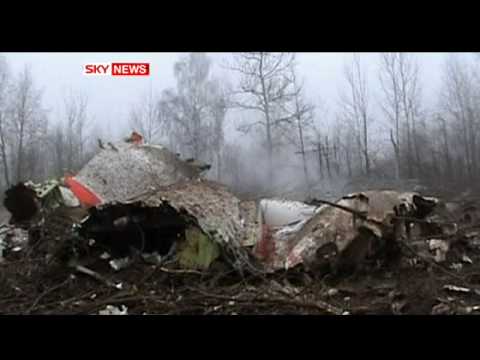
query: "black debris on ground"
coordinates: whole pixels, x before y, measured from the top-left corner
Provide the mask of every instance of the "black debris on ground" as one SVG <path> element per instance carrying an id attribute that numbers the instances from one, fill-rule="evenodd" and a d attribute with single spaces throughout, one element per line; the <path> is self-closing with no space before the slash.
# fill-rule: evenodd
<path id="1" fill-rule="evenodd" d="M 0 266 L 0 314 L 97 314 L 108 306 L 126 307 L 128 314 L 357 314 L 475 314 L 480 312 L 480 249 L 465 242 L 459 242 L 454 255 L 444 263 L 438 264 L 417 256 L 403 248 L 401 261 L 395 267 L 379 263 L 368 264 L 354 273 L 309 273 L 300 267 L 290 270 L 262 276 L 245 274 L 241 275 L 221 263 L 215 264 L 207 271 L 182 270 L 160 265 L 150 265 L 139 259 L 123 270 L 115 271 L 103 260 L 99 258 L 86 266 L 91 271 L 101 275 L 100 279 L 78 271 L 70 265 L 57 263 L 48 265 L 44 257 L 34 257 L 35 252 L 21 251 L 8 254 Z"/>
<path id="2" fill-rule="evenodd" d="M 133 314 L 189 314 L 204 315 L 227 314 L 232 315 L 255 314 L 328 314 L 332 315 L 395 314 L 480 314 L 480 234 L 474 205 L 468 204 L 460 214 L 463 220 L 455 219 L 461 225 L 443 261 L 437 262 L 429 250 L 426 237 L 402 242 L 395 249 L 395 256 L 370 258 L 353 271 L 333 271 L 328 266 L 308 270 L 301 265 L 294 268 L 266 274 L 238 271 L 220 257 L 206 270 L 189 270 L 176 267 L 175 263 L 151 263 L 141 256 L 133 257 L 127 267 L 115 270 L 96 248 L 73 249 L 74 235 L 72 227 L 82 216 L 74 211 L 59 208 L 49 213 L 40 224 L 30 226 L 28 243 L 23 246 L 5 249 L 0 264 L 0 314 L 98 314 L 106 311 Z"/>

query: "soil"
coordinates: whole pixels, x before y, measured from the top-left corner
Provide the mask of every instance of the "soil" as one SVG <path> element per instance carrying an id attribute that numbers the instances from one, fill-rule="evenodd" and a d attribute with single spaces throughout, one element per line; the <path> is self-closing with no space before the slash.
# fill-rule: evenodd
<path id="1" fill-rule="evenodd" d="M 399 247 L 395 257 L 373 259 L 354 272 L 346 273 L 333 273 L 327 270 L 308 271 L 301 266 L 288 270 L 266 275 L 250 274 L 240 274 L 220 261 L 213 264 L 207 272 L 190 271 L 173 268 L 169 265 L 152 265 L 139 258 L 123 270 L 115 271 L 109 266 L 108 261 L 100 258 L 100 253 L 91 253 L 81 265 L 101 275 L 96 277 L 80 272 L 67 262 L 45 256 L 51 249 L 43 250 L 41 242 L 34 242 L 17 252 L 7 252 L 0 264 L 0 314 L 97 314 L 108 305 L 127 308 L 128 314 L 183 314 L 208 315 L 223 314 L 236 315 L 259 314 L 283 315 L 288 314 L 349 314 L 353 315 L 382 314 L 392 315 L 413 314 L 480 314 L 480 246 L 474 238 L 468 238 L 458 235 L 443 263 L 435 263 L 433 258 L 407 244 Z M 60 236 L 67 236 L 71 224 L 67 221 L 61 227 L 58 221 L 51 221 L 51 229 L 46 225 L 42 232 L 56 239 L 56 244 L 62 243 Z"/>
<path id="2" fill-rule="evenodd" d="M 0 314 L 96 314 L 108 305 L 126 306 L 129 314 L 362 314 L 475 314 L 480 303 L 480 249 L 458 245 L 457 252 L 469 256 L 473 264 L 463 263 L 460 270 L 449 269 L 448 265 L 457 263 L 458 258 L 448 259 L 446 264 L 438 265 L 403 253 L 397 264 L 371 264 L 354 273 L 337 275 L 308 273 L 300 268 L 264 276 L 242 275 L 228 270 L 228 267 L 217 264 L 207 273 L 193 272 L 146 264 L 141 259 L 117 273 L 110 268 L 106 260 L 98 258 L 86 265 L 120 288 L 115 288 L 66 266 L 58 263 L 47 265 L 43 258 L 36 259 L 24 252 L 12 253 L 0 266 Z M 469 292 L 454 291 L 445 289 L 446 284 L 456 286 Z"/>

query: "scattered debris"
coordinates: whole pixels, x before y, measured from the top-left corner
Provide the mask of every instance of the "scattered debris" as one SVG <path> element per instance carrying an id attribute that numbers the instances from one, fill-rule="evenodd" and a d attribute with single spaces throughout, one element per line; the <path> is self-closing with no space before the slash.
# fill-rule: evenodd
<path id="1" fill-rule="evenodd" d="M 432 310 L 431 314 L 434 315 L 443 315 L 452 314 L 452 310 L 451 306 L 445 303 L 439 303 L 432 308 Z"/>
<path id="2" fill-rule="evenodd" d="M 409 225 L 413 222 L 422 220 L 432 211 L 438 200 L 434 198 L 423 197 L 416 193 L 403 193 L 392 191 L 368 191 L 363 193 L 356 193 L 345 196 L 336 203 L 325 202 L 318 208 L 304 208 L 304 212 L 300 212 L 301 207 L 297 206 L 293 207 L 293 211 L 277 211 L 278 224 L 283 224 L 283 228 L 274 233 L 267 230 L 256 245 L 257 249 L 256 254 L 261 253 L 263 259 L 271 271 L 281 269 L 289 269 L 302 263 L 308 266 L 315 266 L 320 260 L 317 256 L 321 253 L 323 258 L 334 259 L 339 264 L 357 265 L 368 256 L 371 256 L 382 247 L 391 246 L 394 241 L 410 236 Z M 321 249 L 330 246 L 332 249 L 327 254 L 323 254 Z M 298 221 L 294 224 L 284 224 L 289 219 Z"/>
<path id="3" fill-rule="evenodd" d="M 473 263 L 472 259 L 465 254 L 463 254 L 462 257 L 462 262 L 470 264 L 474 264 Z"/>
<path id="4" fill-rule="evenodd" d="M 329 297 L 333 297 L 337 295 L 339 293 L 338 289 L 332 288 L 330 289 L 329 289 L 327 293 Z"/>
<path id="5" fill-rule="evenodd" d="M 112 268 L 116 271 L 122 270 L 130 265 L 132 261 L 129 257 L 125 257 L 125 258 L 110 260 L 109 263 Z"/>
<path id="6" fill-rule="evenodd" d="M 122 305 L 121 304 L 121 308 L 115 306 L 109 305 L 107 305 L 105 309 L 99 311 L 99 315 L 128 315 L 128 309 L 126 306 Z"/>
<path id="7" fill-rule="evenodd" d="M 101 282 L 110 287 L 121 290 L 123 288 L 123 284 L 121 283 L 116 284 L 98 273 L 85 267 L 81 265 L 70 265 L 78 272 L 87 275 Z"/>
<path id="8" fill-rule="evenodd" d="M 110 259 L 111 257 L 109 253 L 105 252 L 101 254 L 100 257 L 101 259 L 106 260 Z M 94 244 L 90 245 L 90 242 L 89 245 L 91 246 Z"/>
<path id="9" fill-rule="evenodd" d="M 462 270 L 463 266 L 461 263 L 453 263 L 448 267 L 459 272 Z"/>
<path id="10" fill-rule="evenodd" d="M 143 253 L 142 256 L 143 259 L 146 263 L 154 265 L 161 265 L 168 257 L 168 253 L 166 256 L 162 257 L 159 253 L 155 251 L 155 252 L 149 254 L 147 253 Z"/>
<path id="11" fill-rule="evenodd" d="M 5 193 L 4 206 L 9 210 L 12 215 L 10 223 L 14 224 L 26 222 L 33 220 L 42 210 L 49 211 L 61 206 L 68 207 L 77 207 L 81 204 L 76 197 L 63 183 L 63 179 L 58 180 L 54 179 L 41 183 L 34 183 L 30 181 L 24 183 L 20 183 L 8 189 Z"/>
<path id="12" fill-rule="evenodd" d="M 110 201 L 127 201 L 134 200 L 145 192 L 154 191 L 160 187 L 174 184 L 180 181 L 197 179 L 204 170 L 203 166 L 193 163 L 188 163 L 180 159 L 163 146 L 141 144 L 134 141 L 115 144 L 115 149 L 111 147 L 102 150 L 74 177 L 69 178 L 71 188 L 81 202 L 93 206 Z"/>
<path id="13" fill-rule="evenodd" d="M 449 250 L 450 246 L 448 242 L 444 240 L 435 239 L 431 239 L 430 241 L 429 239 L 429 249 L 435 252 L 435 258 L 434 258 L 437 263 L 444 262 L 446 259 L 446 255 Z"/>
<path id="14" fill-rule="evenodd" d="M 0 228 L 0 262 L 6 253 L 10 252 L 16 252 L 20 251 L 27 245 L 28 241 L 28 231 L 24 229 L 10 225 L 2 225 Z"/>
<path id="15" fill-rule="evenodd" d="M 456 285 L 452 285 L 446 284 L 448 285 L 444 285 L 443 287 L 445 290 L 457 292 L 469 293 L 471 290 L 471 289 L 463 287 L 455 286 Z"/>
<path id="16" fill-rule="evenodd" d="M 77 313 L 109 315 L 222 313 L 226 314 L 269 313 L 361 314 L 366 313 L 404 314 L 415 313 L 450 314 L 470 314 L 479 310 L 480 233 L 476 229 L 480 223 L 480 208 L 473 199 L 448 201 L 407 191 L 371 190 L 349 194 L 335 201 L 313 199 L 308 203 L 278 199 L 241 200 L 222 185 L 205 179 L 200 175 L 211 167 L 194 159 L 184 160 L 164 147 L 144 144 L 141 134 L 134 133 L 122 143 L 101 143 L 101 150 L 78 174 L 37 184 L 31 182 L 19 183 L 6 191 L 4 204 L 11 214 L 10 224 L 0 226 L 0 291 L 4 294 L 3 313 Z M 353 277 L 344 276 L 344 269 L 356 270 Z M 448 291 L 448 297 L 441 299 L 442 290 Z"/>
<path id="17" fill-rule="evenodd" d="M 106 248 L 115 260 L 110 261 L 112 266 L 122 268 L 117 259 L 129 256 L 132 248 L 141 253 L 158 255 L 165 258 L 174 257 L 182 267 L 193 269 L 207 269 L 221 254 L 230 259 L 235 266 L 239 267 L 248 261 L 248 252 L 239 242 L 245 228 L 240 209 L 240 201 L 221 185 L 205 181 L 195 181 L 191 182 L 183 182 L 160 188 L 155 192 L 138 197 L 135 201 L 125 202 L 114 201 L 91 208 L 89 214 L 81 225 L 79 232 L 84 238 L 95 239 L 95 247 Z"/>

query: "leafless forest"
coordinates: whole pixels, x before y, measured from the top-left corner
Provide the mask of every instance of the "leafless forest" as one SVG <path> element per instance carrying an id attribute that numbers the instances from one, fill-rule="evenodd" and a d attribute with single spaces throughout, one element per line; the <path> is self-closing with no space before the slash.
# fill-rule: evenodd
<path id="1" fill-rule="evenodd" d="M 125 115 L 115 123 L 103 122 L 91 106 L 107 100 L 94 97 L 105 83 L 89 82 L 90 92 L 80 86 L 63 91 L 55 106 L 45 99 L 45 84 L 40 85 L 38 68 L 12 66 L 8 55 L 0 57 L 0 191 L 7 218 L 0 226 L 0 314 L 374 314 L 480 314 L 480 188 L 478 184 L 480 147 L 480 56 L 474 53 L 445 55 L 432 83 L 419 53 L 377 53 L 367 61 L 362 54 L 349 55 L 335 81 L 341 86 L 331 91 L 335 101 L 316 98 L 300 65 L 299 54 L 258 52 L 229 54 L 183 53 L 161 71 L 173 74 L 171 85 L 139 93 L 129 89 L 130 104 L 120 104 L 113 92 L 109 94 L 121 110 L 105 105 L 109 116 Z"/>
<path id="2" fill-rule="evenodd" d="M 173 69 L 177 87 L 165 89 L 157 98 L 152 93 L 138 99 L 129 112 L 130 129 L 125 128 L 125 134 L 134 129 L 143 134 L 147 142 L 164 144 L 185 158 L 195 158 L 213 165 L 208 177 L 227 184 L 239 192 L 259 192 L 274 195 L 281 191 L 318 191 L 364 179 L 412 179 L 447 186 L 475 186 L 478 173 L 480 106 L 480 59 L 476 54 L 460 57 L 452 53 L 446 58 L 438 77 L 442 80 L 434 106 L 425 107 L 422 89 L 430 84 L 421 83 L 422 68 L 418 65 L 418 54 L 396 53 L 378 54 L 377 63 L 367 69 L 375 75 L 368 77 L 360 55 L 354 55 L 352 62 L 345 64 L 343 78 L 347 91 L 340 93 L 334 106 L 328 108 L 315 106 L 308 96 L 298 74 L 295 53 L 235 53 L 220 65 L 233 74 L 238 81 L 226 81 L 211 71 L 212 61 L 205 53 L 181 54 Z M 62 101 L 64 118 L 62 122 L 52 123 L 42 101 L 42 95 L 28 67 L 19 73 L 12 73 L 6 58 L 0 59 L 0 123 L 1 185 L 3 189 L 19 181 L 32 180 L 36 181 L 78 171 L 95 153 L 102 141 L 110 141 L 108 132 L 99 133 L 95 123 L 88 116 L 88 95 L 74 89 L 66 93 Z M 242 142 L 225 140 L 225 128 L 232 113 L 239 114 L 244 121 L 235 129 L 242 132 Z M 372 92 L 372 78 L 380 84 L 381 91 Z"/>

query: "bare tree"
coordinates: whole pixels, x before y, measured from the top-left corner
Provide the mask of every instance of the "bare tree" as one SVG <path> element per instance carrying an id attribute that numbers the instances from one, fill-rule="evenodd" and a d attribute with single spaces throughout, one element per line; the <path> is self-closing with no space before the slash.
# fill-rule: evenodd
<path id="1" fill-rule="evenodd" d="M 398 180 L 401 176 L 401 121 L 400 117 L 401 111 L 401 103 L 400 86 L 398 78 L 398 54 L 394 53 L 385 53 L 381 55 L 380 80 L 381 85 L 384 95 L 384 100 L 381 106 L 386 116 L 393 124 L 393 129 L 390 130 L 390 140 L 393 147 L 395 158 L 395 175 Z"/>
<path id="2" fill-rule="evenodd" d="M 354 135 L 351 128 L 345 126 L 345 122 L 338 116 L 332 128 L 332 137 L 334 141 L 335 167 L 336 165 L 337 176 L 341 176 L 343 171 L 342 170 L 343 166 L 346 168 L 348 177 L 352 177 L 353 173 L 352 154 L 353 149 L 351 144 L 354 143 L 353 139 Z"/>
<path id="3" fill-rule="evenodd" d="M 411 56 L 403 53 L 399 53 L 398 58 L 401 101 L 405 122 L 406 129 L 407 155 L 407 165 L 408 175 L 411 179 L 413 175 L 414 151 L 416 155 L 417 165 L 419 165 L 420 160 L 419 156 L 416 131 L 417 123 L 417 118 L 419 111 L 419 104 L 420 90 L 418 82 L 418 65 Z"/>
<path id="4" fill-rule="evenodd" d="M 216 92 L 212 94 L 210 108 L 213 122 L 212 126 L 211 147 L 215 157 L 216 177 L 217 181 L 222 181 L 222 161 L 223 149 L 225 138 L 224 129 L 224 125 L 229 104 L 227 89 L 220 84 L 216 79 L 212 91 Z"/>
<path id="5" fill-rule="evenodd" d="M 24 146 L 25 155 L 24 158 L 24 169 L 23 178 L 24 180 L 28 179 L 34 181 L 42 181 L 50 176 L 48 152 L 49 147 L 48 138 L 48 124 L 49 126 L 47 111 L 41 108 L 39 108 L 36 113 L 35 118 L 35 129 L 29 129 Z"/>
<path id="6" fill-rule="evenodd" d="M 379 77 L 383 92 L 384 98 L 381 104 L 384 113 L 393 125 L 393 129 L 390 130 L 390 140 L 394 149 L 396 167 L 395 172 L 397 179 L 402 176 L 401 167 L 403 153 L 408 177 L 414 176 L 414 165 L 417 165 L 417 175 L 421 168 L 421 159 L 419 139 L 420 135 L 419 130 L 421 91 L 419 83 L 419 67 L 412 55 L 401 53 L 383 53 L 381 57 Z"/>
<path id="7" fill-rule="evenodd" d="M 239 53 L 234 55 L 234 63 L 230 65 L 230 69 L 240 74 L 241 78 L 237 90 L 233 93 L 234 97 L 233 104 L 240 109 L 249 110 L 260 113 L 260 120 L 244 124 L 239 130 L 247 133 L 258 127 L 264 131 L 268 163 L 268 179 L 271 184 L 274 178 L 273 157 L 273 151 L 275 144 L 275 131 L 287 122 L 291 124 L 295 115 L 285 110 L 286 104 L 293 100 L 295 91 L 290 73 L 290 69 L 294 60 L 294 55 L 290 53 L 279 53 L 259 52 L 257 53 Z"/>
<path id="8" fill-rule="evenodd" d="M 5 184 L 8 188 L 10 185 L 10 181 L 9 164 L 7 150 L 9 144 L 7 143 L 9 139 L 7 133 L 9 125 L 8 122 L 8 103 L 9 80 L 10 82 L 9 75 L 8 66 L 5 58 L 0 56 L 0 148 L 2 165 Z"/>
<path id="9" fill-rule="evenodd" d="M 448 58 L 445 64 L 444 83 L 442 88 L 441 101 L 446 117 L 451 119 L 453 130 L 457 137 L 457 147 L 462 153 L 468 178 L 472 181 L 476 178 L 477 172 L 477 139 L 479 127 L 478 114 L 479 114 L 478 103 L 476 96 L 475 86 L 471 70 L 466 64 L 462 64 L 458 58 L 452 56 Z"/>
<path id="10" fill-rule="evenodd" d="M 297 144 L 298 151 L 301 155 L 304 174 L 304 178 L 307 189 L 310 193 L 311 185 L 308 169 L 306 144 L 309 142 L 308 133 L 313 131 L 313 119 L 314 115 L 313 112 L 314 108 L 312 104 L 308 103 L 305 99 L 303 88 L 303 84 L 298 81 L 295 67 L 292 65 L 290 70 L 293 83 L 293 91 L 294 95 L 293 100 L 293 112 L 298 132 L 298 139 Z"/>
<path id="11" fill-rule="evenodd" d="M 151 143 L 158 139 L 158 137 L 161 131 L 161 120 L 160 118 L 161 114 L 158 101 L 155 98 L 151 87 L 151 85 L 147 95 L 143 95 L 139 103 L 133 106 L 130 111 L 130 126 L 133 128 L 138 130 L 144 137 L 147 143 Z"/>
<path id="12" fill-rule="evenodd" d="M 240 147 L 236 144 L 230 143 L 225 143 L 222 149 L 222 156 L 224 160 L 224 166 L 225 174 L 223 177 L 223 181 L 225 181 L 231 186 L 233 190 L 238 191 L 241 189 L 242 181 L 242 166 L 241 162 L 242 152 Z"/>
<path id="13" fill-rule="evenodd" d="M 444 175 L 447 179 L 454 180 L 455 172 L 454 174 L 450 146 L 449 134 L 445 118 L 439 115 L 438 118 L 440 126 L 440 130 L 441 136 L 443 143 L 443 148 L 445 163 L 445 170 Z"/>
<path id="14" fill-rule="evenodd" d="M 203 53 L 191 53 L 174 64 L 174 72 L 177 82 L 176 90 L 168 89 L 163 92 L 159 105 L 162 112 L 162 131 L 169 137 L 171 147 L 187 156 L 203 160 L 208 160 L 209 154 L 209 138 L 212 132 L 212 118 L 211 114 L 212 94 L 218 93 L 215 89 L 216 83 L 210 77 L 211 60 Z"/>
<path id="15" fill-rule="evenodd" d="M 50 136 L 53 155 L 53 160 L 54 166 L 53 172 L 58 176 L 62 176 L 66 171 L 66 166 L 65 151 L 67 147 L 66 144 L 64 129 L 64 123 L 58 123 L 52 130 Z"/>
<path id="16" fill-rule="evenodd" d="M 31 72 L 26 66 L 13 86 L 13 95 L 11 103 L 11 118 L 13 126 L 13 132 L 16 150 L 15 153 L 15 182 L 25 180 L 26 171 L 28 168 L 25 162 L 28 147 L 33 146 L 36 141 L 43 135 L 46 129 L 46 121 L 45 112 L 41 105 L 41 93 L 35 88 L 32 77 Z"/>
<path id="17" fill-rule="evenodd" d="M 63 150 L 66 154 L 66 162 L 64 165 L 67 171 L 77 171 L 84 163 L 84 159 L 85 133 L 88 122 L 87 114 L 88 104 L 88 100 L 85 95 L 71 91 L 65 100 L 65 113 L 66 117 L 65 130 L 65 148 Z"/>
<path id="18" fill-rule="evenodd" d="M 344 116 L 352 122 L 355 127 L 355 131 L 358 135 L 356 139 L 358 150 L 362 155 L 365 166 L 364 170 L 366 175 L 370 175 L 369 136 L 368 126 L 371 120 L 369 112 L 368 93 L 365 70 L 363 68 L 358 55 L 354 54 L 352 63 L 345 66 L 344 72 L 348 87 L 349 94 L 342 94 L 341 99 L 343 103 L 344 112 Z"/>

